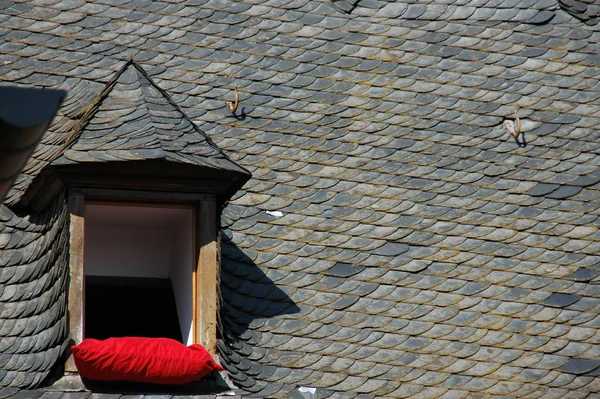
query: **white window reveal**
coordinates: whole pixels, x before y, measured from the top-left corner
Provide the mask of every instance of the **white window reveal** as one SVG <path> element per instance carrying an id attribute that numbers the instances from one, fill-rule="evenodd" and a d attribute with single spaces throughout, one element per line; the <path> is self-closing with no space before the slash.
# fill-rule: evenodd
<path id="1" fill-rule="evenodd" d="M 190 207 L 92 204 L 85 206 L 85 253 L 84 270 L 86 291 L 84 333 L 85 337 L 106 338 L 110 336 L 166 336 L 179 340 L 188 345 L 194 343 L 193 318 L 193 298 L 194 236 L 193 232 L 194 210 Z"/>

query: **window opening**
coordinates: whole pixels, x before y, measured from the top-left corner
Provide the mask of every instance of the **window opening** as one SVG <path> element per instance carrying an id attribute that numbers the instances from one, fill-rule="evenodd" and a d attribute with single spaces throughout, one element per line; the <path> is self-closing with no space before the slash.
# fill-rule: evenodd
<path id="1" fill-rule="evenodd" d="M 193 289 L 194 239 L 193 230 L 194 210 L 190 208 L 162 206 L 85 203 L 85 247 L 84 272 L 85 278 L 84 337 L 103 339 L 113 336 L 138 336 L 174 338 L 188 345 L 194 342 L 193 319 Z"/>
<path id="2" fill-rule="evenodd" d="M 171 279 L 149 278 L 115 277 L 87 276 L 85 284 L 85 338 L 106 339 L 112 337 L 161 337 L 170 338 L 183 342 Z"/>

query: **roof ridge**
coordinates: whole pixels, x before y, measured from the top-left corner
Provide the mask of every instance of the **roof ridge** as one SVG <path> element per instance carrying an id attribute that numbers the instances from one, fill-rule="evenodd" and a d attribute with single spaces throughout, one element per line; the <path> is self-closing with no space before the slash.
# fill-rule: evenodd
<path id="1" fill-rule="evenodd" d="M 50 160 L 49 164 L 50 164 L 59 158 L 76 143 L 80 136 L 97 112 L 103 102 L 108 96 L 118 81 L 120 77 L 127 69 L 131 64 L 136 65 L 135 61 L 132 58 L 125 62 L 125 63 L 113 77 L 106 83 L 104 87 L 90 105 L 87 110 L 84 111 L 80 120 L 72 129 L 62 146 L 61 150 L 57 152 L 55 156 Z"/>
<path id="2" fill-rule="evenodd" d="M 142 105 L 151 121 L 154 122 L 152 115 L 148 106 L 148 102 L 146 98 L 146 93 L 144 90 L 143 81 L 142 83 L 141 78 L 146 79 L 152 86 L 156 88 L 158 87 L 154 82 L 145 72 L 142 67 L 138 64 L 132 59 L 130 64 L 126 67 L 123 73 L 127 70 L 129 65 L 132 65 L 137 73 L 136 72 L 136 77 L 140 84 L 140 90 L 142 94 Z M 151 131 L 148 135 L 154 137 L 160 144 L 160 151 L 164 154 L 162 158 L 166 158 L 166 153 L 163 147 L 164 142 L 157 133 L 156 127 L 153 122 L 150 127 Z M 177 108 L 178 112 L 180 110 Z"/>
<path id="3" fill-rule="evenodd" d="M 149 82 L 150 86 L 156 89 L 180 115 L 184 119 L 188 121 L 194 130 L 196 132 L 202 135 L 206 140 L 206 144 L 219 153 L 226 159 L 230 160 L 230 158 L 224 153 L 222 151 L 207 134 L 194 123 L 188 116 L 171 97 L 166 90 L 162 89 L 148 74 L 143 68 L 143 67 L 131 59 L 131 63 L 139 74 L 141 74 L 143 78 Z M 142 85 L 141 89 L 145 100 L 147 94 Z M 164 140 L 157 135 L 157 139 L 164 145 Z M 154 116 L 149 111 L 150 118 L 154 121 Z M 147 107 L 148 101 L 144 101 L 146 109 Z"/>

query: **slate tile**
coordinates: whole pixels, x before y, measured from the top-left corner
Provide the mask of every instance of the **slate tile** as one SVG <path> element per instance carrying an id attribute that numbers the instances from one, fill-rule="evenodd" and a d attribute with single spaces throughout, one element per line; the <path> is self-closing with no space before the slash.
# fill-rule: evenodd
<path id="1" fill-rule="evenodd" d="M 577 295 L 556 293 L 553 293 L 552 295 L 545 299 L 542 303 L 548 306 L 559 307 L 563 307 L 571 305 L 579 300 L 581 297 Z"/>
<path id="2" fill-rule="evenodd" d="M 597 368 L 600 364 L 597 360 L 592 360 L 577 358 L 571 358 L 568 362 L 559 368 L 559 370 L 570 373 L 577 374 L 584 374 L 592 371 Z"/>
<path id="3" fill-rule="evenodd" d="M 355 275 L 359 273 L 365 269 L 365 267 L 361 266 L 352 265 L 352 264 L 338 262 L 333 266 L 324 272 L 325 274 L 333 276 L 346 278 Z"/>
<path id="4" fill-rule="evenodd" d="M 68 399 L 88 399 L 91 394 L 91 392 L 65 392 L 63 396 L 63 398 Z"/>
<path id="5" fill-rule="evenodd" d="M 592 269 L 584 268 L 579 268 L 572 274 L 567 277 L 568 278 L 576 281 L 587 282 L 588 282 L 596 278 L 600 273 L 600 272 L 596 271 Z"/>
<path id="6" fill-rule="evenodd" d="M 542 196 L 550 194 L 560 189 L 560 185 L 553 184 L 539 183 L 531 190 L 529 192 L 530 195 L 538 196 Z"/>
<path id="7" fill-rule="evenodd" d="M 375 255 L 390 256 L 397 256 L 402 254 L 409 250 L 409 246 L 405 244 L 388 242 L 382 246 L 372 251 Z"/>

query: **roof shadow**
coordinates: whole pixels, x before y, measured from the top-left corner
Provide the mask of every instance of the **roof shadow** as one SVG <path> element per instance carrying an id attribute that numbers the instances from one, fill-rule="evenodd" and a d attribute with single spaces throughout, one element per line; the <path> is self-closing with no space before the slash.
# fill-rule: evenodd
<path id="1" fill-rule="evenodd" d="M 269 256 L 265 253 L 259 253 L 251 249 L 242 250 L 227 237 L 225 233 L 221 232 L 222 242 L 221 250 L 222 256 L 220 278 L 221 300 L 219 324 L 220 340 L 218 344 L 219 353 L 230 380 L 239 388 L 267 398 L 270 392 L 268 377 L 275 373 L 277 368 L 265 363 L 258 344 L 262 341 L 263 335 L 268 329 L 267 325 L 272 317 L 299 313 L 301 310 L 291 298 L 268 277 L 254 262 L 251 256 Z"/>
<path id="2" fill-rule="evenodd" d="M 221 231 L 222 244 L 221 248 L 222 258 L 220 276 L 221 299 L 220 320 L 222 331 L 234 338 L 238 338 L 253 326 L 259 327 L 267 319 L 276 316 L 299 313 L 300 309 L 291 298 L 270 279 L 254 262 L 251 258 Z"/>

